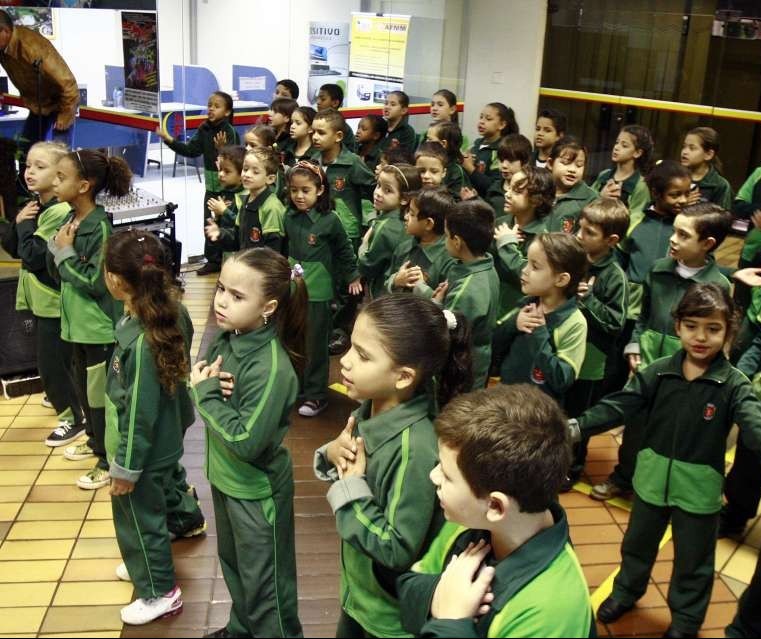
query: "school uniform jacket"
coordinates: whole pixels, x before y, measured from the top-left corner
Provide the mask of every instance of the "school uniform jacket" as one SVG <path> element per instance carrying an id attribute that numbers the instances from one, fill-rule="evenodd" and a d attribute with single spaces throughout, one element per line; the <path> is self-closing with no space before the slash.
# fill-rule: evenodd
<path id="1" fill-rule="evenodd" d="M 748 218 L 757 210 L 761 209 L 761 167 L 757 167 L 745 181 L 738 192 L 731 211 L 738 217 Z M 756 264 L 761 247 L 761 231 L 751 224 L 745 239 L 741 254 L 741 260 L 747 264 Z"/>
<path id="2" fill-rule="evenodd" d="M 357 153 L 365 163 L 370 170 L 374 172 L 380 160 L 380 156 L 384 149 L 382 147 L 382 140 L 374 144 L 370 150 L 366 150 L 366 144 L 359 144 Z"/>
<path id="3" fill-rule="evenodd" d="M 641 220 L 644 211 L 649 205 L 651 199 L 649 189 L 643 177 L 637 169 L 632 174 L 621 183 L 621 194 L 620 199 L 627 207 L 629 211 L 631 224 Z M 602 171 L 598 176 L 592 185 L 591 188 L 599 194 L 610 179 L 615 175 L 616 166 Z"/>
<path id="4" fill-rule="evenodd" d="M 60 318 L 60 285 L 47 270 L 47 242 L 56 232 L 72 209 L 68 203 L 60 203 L 53 199 L 40 207 L 40 211 L 35 218 L 17 223 L 13 221 L 3 241 L 3 246 L 12 257 L 21 259 L 16 298 L 16 310 L 30 310 L 36 317 L 53 318 Z"/>
<path id="5" fill-rule="evenodd" d="M 708 172 L 700 181 L 696 182 L 701 194 L 701 201 L 714 203 L 729 211 L 732 207 L 732 190 L 727 180 L 712 166 Z"/>
<path id="6" fill-rule="evenodd" d="M 405 236 L 404 226 L 399 209 L 378 214 L 371 224 L 372 234 L 368 243 L 363 243 L 358 252 L 358 268 L 360 273 L 365 279 L 372 297 L 377 299 L 385 290 L 385 275 L 389 267 L 394 250 Z"/>
<path id="7" fill-rule="evenodd" d="M 362 206 L 361 202 L 363 198 L 371 200 L 375 184 L 375 176 L 359 157 L 344 147 L 332 164 L 323 166 L 327 176 L 331 197 L 334 201 L 335 211 L 344 226 L 349 239 L 355 239 L 361 237 L 362 217 Z"/>
<path id="8" fill-rule="evenodd" d="M 607 360 L 613 353 L 617 338 L 625 326 L 628 306 L 628 287 L 625 274 L 611 251 L 609 254 L 589 266 L 588 276 L 595 278 L 591 291 L 587 296 L 577 300 L 578 306 L 587 322 L 587 337 L 585 358 L 579 374 L 579 380 L 600 380 L 604 379 Z"/>
<path id="9" fill-rule="evenodd" d="M 504 179 L 501 175 L 492 181 L 484 197 L 487 203 L 491 205 L 494 211 L 496 220 L 504 216 L 505 216 L 504 205 L 505 207 L 505 200 Z M 510 219 L 512 219 L 512 215 L 510 215 Z"/>
<path id="10" fill-rule="evenodd" d="M 387 273 L 386 287 L 389 292 L 407 289 L 399 289 L 394 286 L 393 280 L 400 267 L 409 260 L 412 266 L 419 266 L 423 272 L 423 279 L 417 282 L 411 290 L 414 294 L 430 299 L 436 287 L 442 282 L 446 280 L 450 269 L 455 262 L 447 250 L 444 236 L 440 236 L 435 242 L 427 245 L 422 245 L 417 237 L 405 236 L 395 249 Z"/>
<path id="11" fill-rule="evenodd" d="M 599 198 L 599 194 L 591 188 L 582 180 L 566 193 L 558 197 L 551 211 L 545 220 L 546 232 L 554 232 L 575 233 L 578 229 L 578 222 L 582 209 L 591 202 Z"/>
<path id="12" fill-rule="evenodd" d="M 272 187 L 268 187 L 253 199 L 244 191 L 243 196 L 235 214 L 232 228 L 228 226 L 220 229 L 220 235 L 219 242 L 224 250 L 235 251 L 251 248 L 265 247 L 273 249 L 277 252 L 284 253 L 284 240 L 285 232 L 284 227 L 285 207 L 275 193 Z"/>
<path id="13" fill-rule="evenodd" d="M 333 299 L 335 285 L 355 281 L 359 276 L 355 255 L 341 221 L 334 212 L 320 213 L 313 209 L 305 213 L 292 208 L 285 215 L 285 230 L 288 241 L 289 259 L 292 266 L 297 263 L 301 264 L 304 270 L 304 278 L 310 302 L 328 302 Z"/>
<path id="14" fill-rule="evenodd" d="M 370 417 L 371 401 L 364 402 L 353 414 L 357 422 L 355 434 L 363 437 L 367 459 L 365 476 L 338 480 L 335 468 L 328 465 L 324 446 L 315 453 L 315 471 L 319 479 L 335 481 L 326 495 L 335 515 L 338 533 L 341 538 L 341 607 L 373 637 L 408 637 L 401 626 L 398 600 L 395 593 L 395 579 L 410 567 L 424 552 L 443 524 L 443 518 L 428 474 L 437 463 L 437 440 L 429 414 L 429 398 L 423 393 L 412 399 L 374 417 Z"/>
<path id="15" fill-rule="evenodd" d="M 675 332 L 674 320 L 671 314 L 690 286 L 695 283 L 717 283 L 729 293 L 730 283 L 720 271 L 712 255 L 704 268 L 690 278 L 683 278 L 677 272 L 677 262 L 669 257 L 658 260 L 654 263 L 643 284 L 642 307 L 641 314 L 636 323 L 630 342 L 624 350 L 625 354 L 639 353 L 642 359 L 642 365 L 646 365 L 661 357 L 671 355 L 681 348 L 681 343 Z"/>
<path id="16" fill-rule="evenodd" d="M 115 332 L 116 343 L 107 374 L 105 407 L 106 421 L 105 442 L 111 477 L 137 482 L 143 471 L 173 467 L 182 456 L 184 426 L 193 419 L 192 405 L 183 382 L 179 383 L 174 395 L 170 395 L 161 387 L 154 357 L 142 326 L 137 318 L 125 315 L 117 324 Z"/>
<path id="17" fill-rule="evenodd" d="M 578 427 L 584 436 L 600 433 L 644 414 L 646 418 L 633 481 L 634 490 L 643 501 L 658 507 L 677 507 L 694 514 L 713 514 L 721 509 L 725 464 L 726 438 L 734 422 L 740 427 L 740 435 L 748 448 L 761 454 L 761 403 L 755 394 L 748 379 L 719 353 L 703 375 L 690 382 L 683 375 L 684 351 L 680 350 L 670 356 L 662 358 L 636 373 L 621 391 L 609 395 L 578 417 Z"/>
<path id="18" fill-rule="evenodd" d="M 122 304 L 113 299 L 106 288 L 103 271 L 103 246 L 113 230 L 103 207 L 97 206 L 81 222 L 75 234 L 74 243 L 71 247 L 58 248 L 52 235 L 48 242 L 48 269 L 51 275 L 60 279 L 61 287 L 61 338 L 65 341 L 83 344 L 109 344 L 114 342 L 114 324 L 122 313 Z M 69 222 L 75 217 L 73 212 L 64 220 L 63 225 Z"/>
<path id="19" fill-rule="evenodd" d="M 206 453 L 205 472 L 210 483 L 223 493 L 237 499 L 258 500 L 270 497 L 286 482 L 293 480 L 290 453 L 281 443 L 290 425 L 289 416 L 298 394 L 298 379 L 287 353 L 277 337 L 275 325 L 271 323 L 244 335 L 221 331 L 210 345 L 204 359 L 211 362 L 221 355 L 223 370 L 234 375 L 235 383 L 232 396 L 224 398 L 218 378 L 208 378 L 191 389 L 194 403 L 206 426 Z"/>
<path id="20" fill-rule="evenodd" d="M 474 388 L 484 388 L 487 381 L 492 349 L 492 335 L 497 317 L 497 308 L 499 292 L 499 282 L 491 254 L 487 254 L 468 263 L 458 261 L 453 264 L 447 276 L 449 285 L 444 302 L 444 307 L 454 312 L 462 313 L 470 324 L 471 329 Z"/>
<path id="21" fill-rule="evenodd" d="M 527 254 L 530 244 L 537 235 L 546 231 L 545 217 L 533 220 L 521 228 L 524 238 L 521 243 L 510 237 L 504 237 L 493 243 L 490 251 L 494 256 L 495 266 L 500 282 L 500 288 L 498 308 L 500 317 L 512 310 L 523 295 L 520 282 L 521 273 L 527 263 Z M 513 215 L 504 215 L 496 219 L 495 228 L 503 223 L 507 223 L 514 227 Z"/>
<path id="22" fill-rule="evenodd" d="M 474 142 L 470 152 L 474 157 L 475 170 L 470 176 L 470 180 L 473 186 L 483 198 L 493 181 L 499 176 L 501 176 L 500 167 L 500 161 L 497 155 L 497 150 L 502 139 L 501 137 L 490 143 L 486 143 L 483 138 L 477 138 Z"/>
<path id="23" fill-rule="evenodd" d="M 448 521 L 424 556 L 397 581 L 404 628 L 416 636 L 430 637 L 588 637 L 596 635 L 588 587 L 581 567 L 569 539 L 569 528 L 565 512 L 559 504 L 551 504 L 550 509 L 554 522 L 551 527 L 540 532 L 499 562 L 487 557 L 485 564 L 495 567 L 495 575 L 490 585 L 494 598 L 487 613 L 476 619 L 430 619 L 431 602 L 443 572 L 453 556 L 462 553 L 470 543 L 491 542 L 488 531 L 470 529 Z"/>
<path id="24" fill-rule="evenodd" d="M 183 156 L 190 157 L 204 156 L 204 166 L 205 190 L 211 192 L 220 192 L 222 188 L 219 181 L 217 165 L 218 150 L 214 142 L 214 137 L 221 131 L 226 132 L 228 145 L 240 145 L 239 135 L 231 123 L 226 118 L 219 122 L 214 124 L 208 121 L 203 122 L 188 142 L 182 142 L 175 139 L 171 142 L 166 142 L 167 146 L 175 152 Z"/>
<path id="25" fill-rule="evenodd" d="M 443 184 L 456 202 L 461 201 L 461 188 L 465 186 L 471 186 L 470 180 L 462 165 L 455 161 L 450 161 L 447 167 L 443 182 Z"/>
<path id="26" fill-rule="evenodd" d="M 538 302 L 538 298 L 524 298 L 514 310 L 498 321 L 494 334 L 494 362 L 500 365 L 501 383 L 506 384 L 528 383 L 534 385 L 562 403 L 564 395 L 578 378 L 585 357 L 587 336 L 587 323 L 575 300 L 573 296 L 552 312 L 545 315 L 546 325 L 535 328 L 531 334 L 518 330 L 516 322 L 520 309 L 530 302 Z"/>
<path id="27" fill-rule="evenodd" d="M 415 131 L 412 126 L 402 120 L 393 130 L 388 131 L 387 135 L 380 141 L 381 152 L 398 148 L 411 152 L 415 152 L 417 136 Z"/>

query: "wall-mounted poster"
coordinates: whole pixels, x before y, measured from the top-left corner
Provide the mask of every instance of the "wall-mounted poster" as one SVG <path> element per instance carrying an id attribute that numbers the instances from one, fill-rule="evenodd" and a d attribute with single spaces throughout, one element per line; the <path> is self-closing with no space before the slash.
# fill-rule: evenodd
<path id="1" fill-rule="evenodd" d="M 125 84 L 123 101 L 125 107 L 151 113 L 159 113 L 159 74 L 156 13 L 147 12 L 122 12 L 122 32 L 124 56 Z"/>
<path id="2" fill-rule="evenodd" d="M 0 1 L 0 6 L 11 18 L 16 26 L 23 26 L 36 31 L 50 40 L 55 40 L 57 28 L 55 13 L 47 6 L 38 8 L 15 6 L 5 6 Z"/>
<path id="3" fill-rule="evenodd" d="M 346 94 L 349 63 L 349 24 L 336 22 L 310 22 L 309 49 L 309 60 L 308 97 L 311 104 L 315 104 L 315 99 L 320 87 L 324 84 L 339 84 Z"/>

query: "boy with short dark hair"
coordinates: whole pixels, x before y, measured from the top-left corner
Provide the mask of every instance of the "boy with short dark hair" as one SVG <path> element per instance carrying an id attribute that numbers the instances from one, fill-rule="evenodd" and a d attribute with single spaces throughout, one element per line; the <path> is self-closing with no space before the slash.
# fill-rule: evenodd
<path id="1" fill-rule="evenodd" d="M 549 157 L 550 150 L 556 141 L 565 135 L 567 127 L 567 117 L 563 112 L 553 109 L 544 109 L 538 113 L 535 129 L 534 151 L 532 159 L 536 167 L 545 168 Z"/>
<path id="2" fill-rule="evenodd" d="M 564 415 L 555 402 L 537 389 L 523 384 L 476 391 L 453 399 L 444 408 L 435 423 L 439 444 L 439 464 L 430 474 L 448 521 L 420 560 L 396 581 L 404 628 L 417 636 L 484 637 L 590 637 L 595 629 L 588 586 L 569 540 L 569 529 L 564 511 L 555 499 L 568 465 L 568 444 Z"/>
<path id="3" fill-rule="evenodd" d="M 318 112 L 329 109 L 339 110 L 343 105 L 344 91 L 338 84 L 325 84 L 321 86 L 315 99 L 315 107 Z M 355 154 L 357 150 L 356 139 L 354 133 L 348 124 L 344 120 L 343 129 L 344 136 L 342 140 L 342 144 Z"/>
<path id="4" fill-rule="evenodd" d="M 289 98 L 294 100 L 298 100 L 300 91 L 297 83 L 290 79 L 282 79 L 277 82 L 273 96 L 273 99 L 278 98 Z"/>
<path id="5" fill-rule="evenodd" d="M 271 103 L 269 111 L 269 122 L 276 132 L 276 138 L 275 143 L 279 151 L 283 152 L 288 147 L 292 145 L 292 140 L 290 136 L 290 127 L 292 114 L 298 106 L 297 100 L 288 98 L 275 98 Z"/>
<path id="6" fill-rule="evenodd" d="M 491 358 L 492 334 L 496 320 L 499 291 L 499 282 L 492 257 L 488 252 L 494 233 L 494 215 L 491 207 L 482 200 L 478 199 L 457 203 L 445 219 L 446 249 L 456 261 L 449 271 L 447 281 L 440 284 L 431 298 L 448 310 L 462 313 L 469 321 L 472 335 L 473 389 L 483 388 L 486 384 Z"/>
<path id="7" fill-rule="evenodd" d="M 491 204 L 495 212 L 497 225 L 506 220 L 500 220 L 505 214 L 505 192 L 514 174 L 531 161 L 532 149 L 530 141 L 524 136 L 520 134 L 511 134 L 503 137 L 497 149 L 497 156 L 500 162 L 500 176 L 494 180 L 487 191 L 484 199 Z"/>

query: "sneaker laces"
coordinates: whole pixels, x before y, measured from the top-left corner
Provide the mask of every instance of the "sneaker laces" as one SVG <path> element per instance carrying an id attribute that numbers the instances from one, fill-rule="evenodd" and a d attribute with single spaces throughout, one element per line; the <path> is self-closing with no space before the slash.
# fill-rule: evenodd
<path id="1" fill-rule="evenodd" d="M 59 426 L 54 430 L 54 434 L 58 436 L 64 436 L 68 434 L 72 430 L 74 426 L 71 422 L 65 420 L 60 422 L 59 421 Z"/>

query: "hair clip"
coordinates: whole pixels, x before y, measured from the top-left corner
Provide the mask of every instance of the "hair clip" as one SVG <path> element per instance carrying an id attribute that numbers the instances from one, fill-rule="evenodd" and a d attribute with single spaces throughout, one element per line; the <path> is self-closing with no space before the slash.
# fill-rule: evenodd
<path id="1" fill-rule="evenodd" d="M 457 319 L 455 315 L 451 310 L 447 309 L 443 309 L 442 311 L 447 323 L 448 330 L 451 331 L 456 329 L 458 325 Z"/>
<path id="2" fill-rule="evenodd" d="M 143 257 L 143 264 L 145 265 L 149 264 L 153 265 L 156 264 L 156 259 L 153 255 L 147 254 L 146 253 Z"/>
<path id="3" fill-rule="evenodd" d="M 290 275 L 291 282 L 297 278 L 302 278 L 304 275 L 304 270 L 301 264 L 296 263 L 291 270 L 291 277 Z"/>

